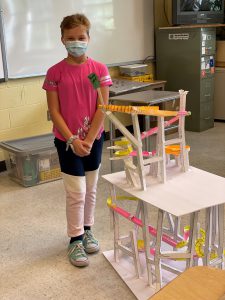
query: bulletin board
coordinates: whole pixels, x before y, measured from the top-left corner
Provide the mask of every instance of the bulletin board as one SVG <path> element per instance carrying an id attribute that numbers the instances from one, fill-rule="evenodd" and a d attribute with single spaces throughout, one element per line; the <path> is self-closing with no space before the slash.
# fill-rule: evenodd
<path id="1" fill-rule="evenodd" d="M 110 66 L 143 61 L 147 57 L 154 57 L 154 31 L 153 8 L 153 0 L 47 0 L 18 0 L 14 1 L 8 0 L 1 0 L 0 4 L 1 6 L 4 30 L 7 68 L 9 78 L 18 78 L 44 75 L 49 67 L 63 59 L 67 54 L 60 40 L 60 23 L 65 16 L 77 13 L 83 13 L 88 17 L 92 24 L 90 32 L 90 41 L 87 54 L 94 59 L 102 62 Z"/>

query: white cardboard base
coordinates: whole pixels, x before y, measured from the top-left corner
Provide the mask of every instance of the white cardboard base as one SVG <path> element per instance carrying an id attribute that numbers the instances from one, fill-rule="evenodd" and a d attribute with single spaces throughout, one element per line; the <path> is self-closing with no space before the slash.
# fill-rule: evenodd
<path id="1" fill-rule="evenodd" d="M 126 257 L 121 257 L 119 263 L 116 263 L 114 259 L 114 252 L 115 251 L 111 250 L 109 251 L 103 252 L 103 254 L 122 279 L 137 298 L 139 300 L 145 300 L 152 296 L 155 292 L 155 289 L 150 287 L 147 282 L 147 274 L 141 278 L 137 278 L 135 272 L 132 261 L 132 258 Z"/>
<path id="2" fill-rule="evenodd" d="M 138 300 L 145 300 L 150 298 L 156 292 L 154 287 L 151 287 L 148 285 L 147 272 L 144 253 L 139 253 L 140 260 L 141 266 L 141 277 L 137 279 L 134 267 L 132 258 L 124 255 L 120 255 L 120 258 L 118 264 L 114 259 L 114 250 L 104 251 L 103 254 L 122 279 L 133 293 Z M 165 285 L 176 277 L 176 275 L 162 269 L 162 275 L 163 285 Z M 182 271 L 185 269 L 185 261 L 170 261 L 169 265 L 177 268 Z"/>

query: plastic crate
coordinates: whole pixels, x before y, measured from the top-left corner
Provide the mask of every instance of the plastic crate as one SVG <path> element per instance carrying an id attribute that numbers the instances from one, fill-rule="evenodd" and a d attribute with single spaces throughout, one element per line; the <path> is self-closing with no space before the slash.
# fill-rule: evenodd
<path id="1" fill-rule="evenodd" d="M 129 65 L 121 66 L 119 67 L 121 75 L 128 76 L 136 76 L 145 75 L 147 72 L 147 65 L 145 64 L 135 64 L 133 65 Z"/>
<path id="2" fill-rule="evenodd" d="M 1 142 L 0 146 L 4 151 L 7 169 L 9 173 L 10 178 L 26 187 L 32 186 L 61 178 L 61 175 L 58 157 L 56 149 L 54 145 L 54 136 L 51 134 L 44 135 L 27 138 Z"/>

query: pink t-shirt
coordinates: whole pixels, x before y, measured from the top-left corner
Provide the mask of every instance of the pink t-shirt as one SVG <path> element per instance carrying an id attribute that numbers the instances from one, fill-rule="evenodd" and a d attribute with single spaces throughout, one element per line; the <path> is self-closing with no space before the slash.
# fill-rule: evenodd
<path id="1" fill-rule="evenodd" d="M 78 135 L 81 139 L 85 138 L 97 108 L 97 92 L 92 85 L 88 77 L 89 74 L 94 73 L 97 75 L 101 86 L 108 86 L 112 84 L 112 82 L 106 65 L 105 65 L 90 58 L 89 57 L 85 63 L 78 65 L 72 65 L 63 60 L 50 68 L 47 72 L 43 87 L 47 91 L 56 91 L 58 95 L 61 114 L 68 127 L 74 135 Z M 65 139 L 53 125 L 53 132 L 56 137 L 64 141 Z M 100 134 L 103 130 L 103 127 L 100 131 Z"/>

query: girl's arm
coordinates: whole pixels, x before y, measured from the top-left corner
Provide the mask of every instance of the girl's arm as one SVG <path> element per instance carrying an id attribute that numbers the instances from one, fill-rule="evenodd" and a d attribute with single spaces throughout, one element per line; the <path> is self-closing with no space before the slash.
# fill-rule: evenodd
<path id="1" fill-rule="evenodd" d="M 48 91 L 46 92 L 47 96 L 48 108 L 50 113 L 51 119 L 55 127 L 59 130 L 63 137 L 67 140 L 73 135 L 69 129 L 62 116 L 60 112 L 60 108 L 59 104 L 58 95 L 56 91 Z"/>
<path id="2" fill-rule="evenodd" d="M 101 127 L 102 127 L 105 116 L 101 109 L 97 108 L 88 133 L 84 141 L 85 141 L 91 148 L 98 134 Z M 100 87 L 102 96 L 104 103 L 104 104 L 108 104 L 109 94 L 109 88 L 108 86 Z M 98 103 L 99 105 L 99 101 L 98 99 Z"/>
<path id="3" fill-rule="evenodd" d="M 65 139 L 67 141 L 73 134 L 68 127 L 61 114 L 60 109 L 58 95 L 56 91 L 47 91 L 47 97 L 48 107 L 51 117 L 52 121 L 54 125 L 59 131 Z M 89 155 L 90 151 L 89 147 L 84 147 L 83 143 L 84 142 L 78 139 L 77 139 L 75 140 L 74 140 L 72 144 L 77 155 L 82 156 Z"/>

